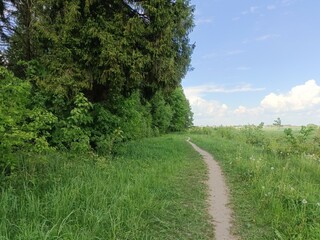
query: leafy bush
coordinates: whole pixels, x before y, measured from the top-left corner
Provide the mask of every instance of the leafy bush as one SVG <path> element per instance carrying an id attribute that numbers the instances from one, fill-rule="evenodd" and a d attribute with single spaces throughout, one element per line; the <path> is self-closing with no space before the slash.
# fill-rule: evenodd
<path id="1" fill-rule="evenodd" d="M 168 102 L 171 107 L 173 115 L 171 121 L 170 126 L 170 130 L 173 131 L 182 131 L 192 126 L 193 116 L 190 105 L 184 94 L 183 90 L 180 86 L 174 90 L 174 91 L 170 96 L 168 100 Z"/>
<path id="2" fill-rule="evenodd" d="M 153 129 L 154 129 L 160 133 L 165 133 L 169 131 L 169 127 L 172 120 L 173 114 L 172 110 L 169 104 L 167 104 L 164 98 L 162 93 L 158 92 L 152 99 L 151 101 L 152 111 L 152 120 Z"/>
<path id="3" fill-rule="evenodd" d="M 30 140 L 34 137 L 32 132 L 26 132 L 20 127 L 25 124 L 25 120 L 29 113 L 29 109 L 26 108 L 30 100 L 30 93 L 31 87 L 29 83 L 16 78 L 13 74 L 2 67 L 0 67 L 0 132 L 0 136 L 1 140 L 0 147 L 2 151 L 4 150 L 9 151 L 13 148 L 18 149 L 24 145 L 26 141 Z"/>
<path id="4" fill-rule="evenodd" d="M 214 129 L 216 133 L 220 135 L 221 137 L 229 139 L 233 139 L 237 138 L 238 134 L 238 130 L 232 127 L 215 127 Z"/>
<path id="5" fill-rule="evenodd" d="M 283 157 L 286 157 L 291 155 L 312 154 L 317 154 L 317 149 L 319 148 L 313 143 L 316 142 L 316 137 L 311 137 L 312 132 L 315 130 L 314 127 L 304 126 L 302 126 L 298 133 L 293 133 L 295 132 L 291 129 L 293 128 L 288 128 L 284 129 L 284 136 L 280 136 L 273 141 L 272 142 L 272 151 Z"/>
<path id="6" fill-rule="evenodd" d="M 33 150 L 40 151 L 48 148 L 48 144 L 47 140 L 53 127 L 57 120 L 57 119 L 51 112 L 41 107 L 33 107 L 31 99 L 31 86 L 29 82 L 18 79 L 14 75 L 4 68 L 0 68 L 0 80 L 1 78 L 0 87 L 0 134 L 1 140 L 0 149 L 3 151 L 8 151 L 10 152 L 20 150 L 27 148 Z"/>
<path id="7" fill-rule="evenodd" d="M 248 143 L 252 145 L 261 146 L 268 146 L 268 141 L 263 131 L 263 123 L 261 123 L 257 126 L 253 125 L 247 125 L 242 128 L 241 131 L 245 139 L 246 143 Z"/>
<path id="8" fill-rule="evenodd" d="M 98 154 L 105 155 L 113 155 L 117 152 L 119 144 L 119 143 L 123 142 L 124 139 L 123 132 L 120 128 L 117 128 L 110 134 L 102 136 L 96 143 L 96 150 Z"/>
<path id="9" fill-rule="evenodd" d="M 90 124 L 92 123 L 93 119 L 90 113 L 91 108 L 92 110 L 92 105 L 82 93 L 76 95 L 74 102 L 74 108 L 70 111 L 70 115 L 65 119 L 60 120 L 56 127 L 56 130 L 53 134 L 53 143 L 61 149 L 69 149 L 73 151 L 80 152 L 87 152 L 90 148 L 90 139 L 91 133 Z"/>
<path id="10" fill-rule="evenodd" d="M 100 103 L 95 103 L 97 104 L 93 104 L 93 108 L 91 112 L 93 119 L 91 130 L 91 136 L 90 143 L 93 148 L 100 154 L 111 154 L 113 146 L 112 140 L 112 136 L 114 132 L 119 126 L 121 119 L 117 116 L 111 113 L 107 108 L 107 107 Z"/>
<path id="11" fill-rule="evenodd" d="M 119 122 L 119 126 L 123 133 L 124 140 L 129 140 L 134 139 L 151 136 L 152 132 L 151 126 L 152 120 L 149 107 L 146 103 L 146 106 L 142 105 L 139 92 L 137 92 L 126 98 L 120 98 L 117 105 L 115 109 L 116 111 L 116 115 L 122 120 Z"/>
<path id="12" fill-rule="evenodd" d="M 211 135 L 215 129 L 216 128 L 208 127 L 202 127 L 194 126 L 192 127 L 187 131 L 193 134 L 200 134 Z"/>
<path id="13" fill-rule="evenodd" d="M 0 170 L 7 168 L 14 168 L 15 162 L 15 158 L 11 156 L 12 153 L 26 150 L 30 151 L 41 152 L 50 149 L 47 139 L 50 137 L 50 132 L 57 120 L 57 119 L 52 113 L 45 109 L 40 107 L 33 107 L 31 97 L 31 84 L 16 77 L 6 69 L 0 66 L 0 140 L 0 151 L 3 156 L 0 160 Z"/>

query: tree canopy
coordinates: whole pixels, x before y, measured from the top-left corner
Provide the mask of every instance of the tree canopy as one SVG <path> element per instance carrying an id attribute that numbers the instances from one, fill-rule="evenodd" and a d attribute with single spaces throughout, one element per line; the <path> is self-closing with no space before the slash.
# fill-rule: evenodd
<path id="1" fill-rule="evenodd" d="M 181 81 L 189 69 L 191 56 L 194 46 L 190 41 L 188 36 L 193 27 L 193 8 L 188 0 L 69 0 L 1 0 L 0 5 L 0 28 L 2 48 L 1 63 L 6 69 L 1 70 L 6 77 L 5 81 L 1 80 L 0 85 L 4 87 L 11 81 L 19 82 L 18 78 L 29 84 L 23 98 L 30 96 L 28 101 L 22 101 L 18 94 L 16 105 L 11 105 L 31 111 L 38 111 L 39 115 L 36 121 L 45 122 L 46 130 L 36 128 L 37 134 L 28 139 L 29 143 L 41 138 L 49 146 L 72 149 L 80 149 L 97 148 L 107 142 L 109 146 L 118 141 L 173 131 L 180 131 L 192 125 L 192 116 L 189 104 L 181 88 Z M 23 114 L 17 116 L 19 122 L 28 125 L 36 120 Z M 12 71 L 14 76 L 7 71 Z M 52 119 L 48 120 L 49 115 Z"/>

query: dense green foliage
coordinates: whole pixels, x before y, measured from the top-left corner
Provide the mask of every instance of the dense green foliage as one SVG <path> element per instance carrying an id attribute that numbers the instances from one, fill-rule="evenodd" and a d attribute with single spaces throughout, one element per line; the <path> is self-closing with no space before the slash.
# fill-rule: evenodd
<path id="1" fill-rule="evenodd" d="M 54 125 L 57 121 L 57 117 L 50 112 L 40 106 L 34 105 L 32 104 L 31 93 L 31 85 L 28 81 L 23 81 L 17 78 L 5 69 L 0 67 L 0 139 L 0 151 L 1 155 L 0 162 L 0 169 L 2 174 L 4 170 L 7 173 L 11 171 L 14 167 L 15 161 L 13 154 L 20 154 L 21 151 L 27 151 L 38 152 L 51 149 L 47 140 Z"/>
<path id="2" fill-rule="evenodd" d="M 93 150 L 101 154 L 113 154 L 117 143 L 129 140 L 152 136 L 173 131 L 180 131 L 192 126 L 192 116 L 189 104 L 183 93 L 180 83 L 189 68 L 191 54 L 194 46 L 190 44 L 188 36 L 193 26 L 193 9 L 188 0 L 169 1 L 165 0 L 151 1 L 114 0 L 110 1 L 98 0 L 89 1 L 85 0 L 60 1 L 44 0 L 23 0 L 19 1 L 3 0 L 0 4 L 0 22 L 1 44 L 7 45 L 1 52 L 0 87 L 1 91 L 0 128 L 0 151 L 8 155 L 29 149 L 33 151 L 39 151 L 59 149 L 81 153 Z M 2 157 L 0 170 L 14 165 L 10 157 Z"/>
<path id="3" fill-rule="evenodd" d="M 0 182 L 3 187 L 0 191 L 0 239 L 6 240 L 17 239 L 77 239 L 81 240 L 96 239 L 126 239 L 130 240 L 153 239 L 213 239 L 213 231 L 206 208 L 205 200 L 207 195 L 205 182 L 206 176 L 206 168 L 200 157 L 181 136 L 168 136 L 128 142 L 118 150 L 116 158 L 112 160 L 96 155 L 73 155 L 55 152 L 40 155 L 34 154 L 32 156 L 20 155 L 24 160 L 19 162 L 24 165 L 19 168 L 18 179 L 9 179 Z"/>
<path id="4" fill-rule="evenodd" d="M 222 166 L 231 188 L 232 202 L 235 210 L 236 232 L 244 239 L 319 239 L 320 233 L 320 183 L 319 179 L 320 169 L 320 151 L 319 138 L 320 128 L 313 126 L 304 126 L 299 129 L 283 128 L 276 126 L 270 129 L 261 126 L 246 126 L 239 129 L 222 127 L 214 128 L 197 128 L 192 130 L 190 136 L 195 143 L 212 153 Z"/>
<path id="5" fill-rule="evenodd" d="M 18 76 L 25 76 L 31 69 L 33 80 L 37 85 L 51 92 L 72 96 L 79 91 L 86 90 L 86 96 L 94 102 L 104 100 L 114 103 L 119 95 L 127 96 L 140 89 L 143 98 L 150 99 L 159 89 L 169 93 L 179 86 L 181 80 L 188 69 L 193 46 L 189 42 L 188 35 L 193 25 L 192 8 L 187 0 L 171 1 L 164 0 L 158 1 L 101 1 L 86 1 L 82 0 L 64 1 L 36 0 L 38 1 L 23 0 L 21 1 L 12 1 L 17 11 L 13 11 L 16 18 L 16 25 L 13 32 L 8 41 L 9 45 L 8 56 L 10 66 Z"/>
<path id="6" fill-rule="evenodd" d="M 0 206 L 0 239 L 212 239 L 212 229 L 206 213 L 204 180 L 205 167 L 190 147 L 179 138 L 150 138 L 140 142 L 136 140 L 176 131 L 182 131 L 192 125 L 192 116 L 189 104 L 182 90 L 181 81 L 188 70 L 193 46 L 189 41 L 188 35 L 193 26 L 193 9 L 188 0 L 109 0 L 0 0 Z"/>

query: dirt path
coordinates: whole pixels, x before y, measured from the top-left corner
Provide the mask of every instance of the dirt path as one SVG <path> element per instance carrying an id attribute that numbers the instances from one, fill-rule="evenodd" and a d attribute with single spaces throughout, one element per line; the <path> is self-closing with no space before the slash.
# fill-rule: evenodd
<path id="1" fill-rule="evenodd" d="M 236 240 L 238 237 L 233 236 L 230 231 L 232 224 L 232 210 L 228 207 L 229 201 L 228 197 L 229 193 L 228 189 L 225 182 L 221 169 L 219 165 L 213 158 L 209 153 L 203 150 L 196 145 L 190 142 L 190 137 L 187 141 L 192 145 L 195 150 L 201 154 L 208 167 L 209 173 L 209 178 L 207 183 L 209 187 L 209 213 L 212 217 L 214 221 L 215 229 L 215 236 L 216 240 Z"/>

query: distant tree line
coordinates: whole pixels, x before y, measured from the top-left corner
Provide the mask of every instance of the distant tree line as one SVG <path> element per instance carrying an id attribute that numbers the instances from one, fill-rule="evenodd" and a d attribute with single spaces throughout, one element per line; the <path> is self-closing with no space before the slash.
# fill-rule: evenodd
<path id="1" fill-rule="evenodd" d="M 109 152 L 116 142 L 150 136 L 185 129 L 192 125 L 192 115 L 189 104 L 181 87 L 181 80 L 189 69 L 191 55 L 194 47 L 187 36 L 193 28 L 193 8 L 188 0 L 9 0 L 0 0 L 0 35 L 1 39 L 0 68 L 0 150 L 7 153 L 26 148 L 38 151 L 49 148 L 85 151 L 92 149 L 102 152 Z"/>

